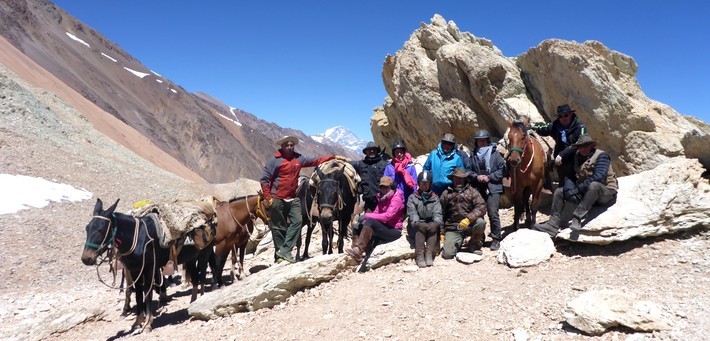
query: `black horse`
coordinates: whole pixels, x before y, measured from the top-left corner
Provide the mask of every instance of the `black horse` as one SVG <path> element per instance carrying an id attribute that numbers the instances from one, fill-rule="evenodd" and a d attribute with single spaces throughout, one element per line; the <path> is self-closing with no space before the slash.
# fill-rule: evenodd
<path id="1" fill-rule="evenodd" d="M 135 330 L 145 322 L 142 331 L 150 332 L 153 316 L 150 307 L 152 300 L 152 290 L 153 286 L 160 287 L 160 292 L 164 292 L 166 285 L 161 274 L 161 269 L 166 265 L 170 255 L 170 249 L 161 248 L 158 242 L 157 228 L 153 220 L 148 218 L 136 218 L 130 215 L 115 212 L 119 199 L 105 211 L 101 200 L 97 199 L 94 209 L 93 218 L 86 227 L 87 238 L 81 258 L 84 265 L 95 265 L 99 256 L 104 252 L 113 253 L 129 272 L 136 296 L 136 313 L 137 317 L 131 329 Z M 182 247 L 178 257 L 178 263 L 184 263 L 191 276 L 193 285 L 192 300 L 196 299 L 199 284 L 204 281 L 208 261 L 213 252 L 212 245 L 200 250 L 193 246 L 187 245 Z"/>
<path id="2" fill-rule="evenodd" d="M 339 230 L 338 235 L 338 252 L 343 254 L 344 240 L 347 236 L 347 228 L 351 221 L 357 199 L 355 188 L 352 188 L 350 182 L 344 172 L 344 168 L 346 164 L 334 161 L 329 163 L 325 163 L 315 169 L 319 180 L 315 199 L 318 206 L 319 214 L 319 220 L 321 225 L 323 238 L 322 240 L 323 254 L 332 254 L 334 236 L 333 221 L 338 221 Z M 305 255 L 308 250 L 308 245 L 313 227 L 309 227 L 306 240 L 306 244 Z"/>
<path id="3" fill-rule="evenodd" d="M 301 232 L 299 229 L 299 236 L 297 240 L 297 249 L 296 260 L 301 261 L 310 258 L 308 251 L 311 236 L 314 228 L 318 222 L 319 217 L 311 214 L 311 208 L 312 208 L 315 191 L 309 184 L 309 178 L 305 176 L 300 176 L 297 189 L 297 196 L 301 202 L 302 224 L 307 226 L 307 236 L 305 244 L 305 248 L 303 254 L 300 253 L 301 247 Z"/>

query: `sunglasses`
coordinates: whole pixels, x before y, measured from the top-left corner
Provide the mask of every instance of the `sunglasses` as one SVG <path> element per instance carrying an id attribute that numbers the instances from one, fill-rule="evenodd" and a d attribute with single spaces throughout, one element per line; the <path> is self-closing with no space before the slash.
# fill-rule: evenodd
<path id="1" fill-rule="evenodd" d="M 557 117 L 561 118 L 566 118 L 571 116 L 571 114 L 567 113 L 563 114 L 562 114 Z"/>
<path id="2" fill-rule="evenodd" d="M 286 143 L 288 144 L 284 144 L 288 147 L 293 147 L 296 145 L 292 143 Z"/>

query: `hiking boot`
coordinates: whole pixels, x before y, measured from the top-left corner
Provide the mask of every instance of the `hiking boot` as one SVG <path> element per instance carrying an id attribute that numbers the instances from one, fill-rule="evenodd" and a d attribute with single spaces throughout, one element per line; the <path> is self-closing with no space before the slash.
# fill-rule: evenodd
<path id="1" fill-rule="evenodd" d="M 424 250 L 421 250 L 423 251 L 417 253 L 416 258 L 416 264 L 419 268 L 423 268 L 427 266 L 426 263 L 424 254 Z"/>
<path id="2" fill-rule="evenodd" d="M 538 231 L 547 233 L 553 238 L 557 235 L 559 228 L 559 217 L 554 216 L 550 216 L 550 218 L 546 223 L 536 224 L 532 227 L 532 229 Z"/>
<path id="3" fill-rule="evenodd" d="M 346 250 L 346 254 L 352 257 L 359 263 L 361 263 L 363 259 L 363 254 L 365 251 L 367 246 L 370 242 L 373 232 L 372 228 L 368 226 L 364 226 L 361 231 L 357 240 L 355 244 L 352 248 Z"/>
<path id="4" fill-rule="evenodd" d="M 437 253 L 438 239 L 438 233 L 434 230 L 427 238 L 426 244 L 426 248 L 424 252 L 425 262 L 426 266 L 429 267 L 433 266 L 433 261 L 436 251 Z"/>
<path id="5" fill-rule="evenodd" d="M 581 218 L 575 217 L 574 217 L 571 222 L 569 227 L 570 227 L 571 230 L 576 231 L 580 231 L 581 229 Z"/>
<path id="6" fill-rule="evenodd" d="M 495 239 L 491 242 L 490 249 L 491 251 L 495 251 L 499 250 L 500 246 L 500 241 Z"/>

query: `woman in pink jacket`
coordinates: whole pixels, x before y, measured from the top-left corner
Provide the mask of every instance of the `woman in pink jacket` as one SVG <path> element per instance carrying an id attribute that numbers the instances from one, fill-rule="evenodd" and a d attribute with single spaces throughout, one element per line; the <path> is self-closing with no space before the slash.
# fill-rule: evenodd
<path id="1" fill-rule="evenodd" d="M 382 244 L 391 242 L 399 238 L 402 234 L 403 219 L 405 211 L 404 200 L 401 192 L 397 190 L 392 178 L 384 175 L 380 180 L 380 192 L 377 197 L 378 201 L 375 211 L 360 216 L 364 218 L 361 231 L 353 231 L 353 238 L 359 233 L 359 237 L 351 249 L 347 249 L 346 253 L 361 263 L 363 259 L 363 255 L 368 247 L 374 247 L 375 244 Z"/>

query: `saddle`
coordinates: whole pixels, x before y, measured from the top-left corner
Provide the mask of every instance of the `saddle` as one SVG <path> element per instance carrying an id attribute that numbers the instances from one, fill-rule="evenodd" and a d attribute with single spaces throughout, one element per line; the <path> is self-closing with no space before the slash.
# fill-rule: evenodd
<path id="1" fill-rule="evenodd" d="M 132 213 L 136 217 L 145 217 L 154 221 L 161 228 L 157 229 L 161 247 L 168 248 L 171 243 L 177 241 L 179 245 L 188 240 L 189 245 L 193 244 L 200 249 L 205 247 L 211 243 L 216 233 L 216 225 L 217 217 L 212 200 L 207 199 L 198 201 L 183 201 L 177 200 L 170 203 L 144 205 Z"/>

